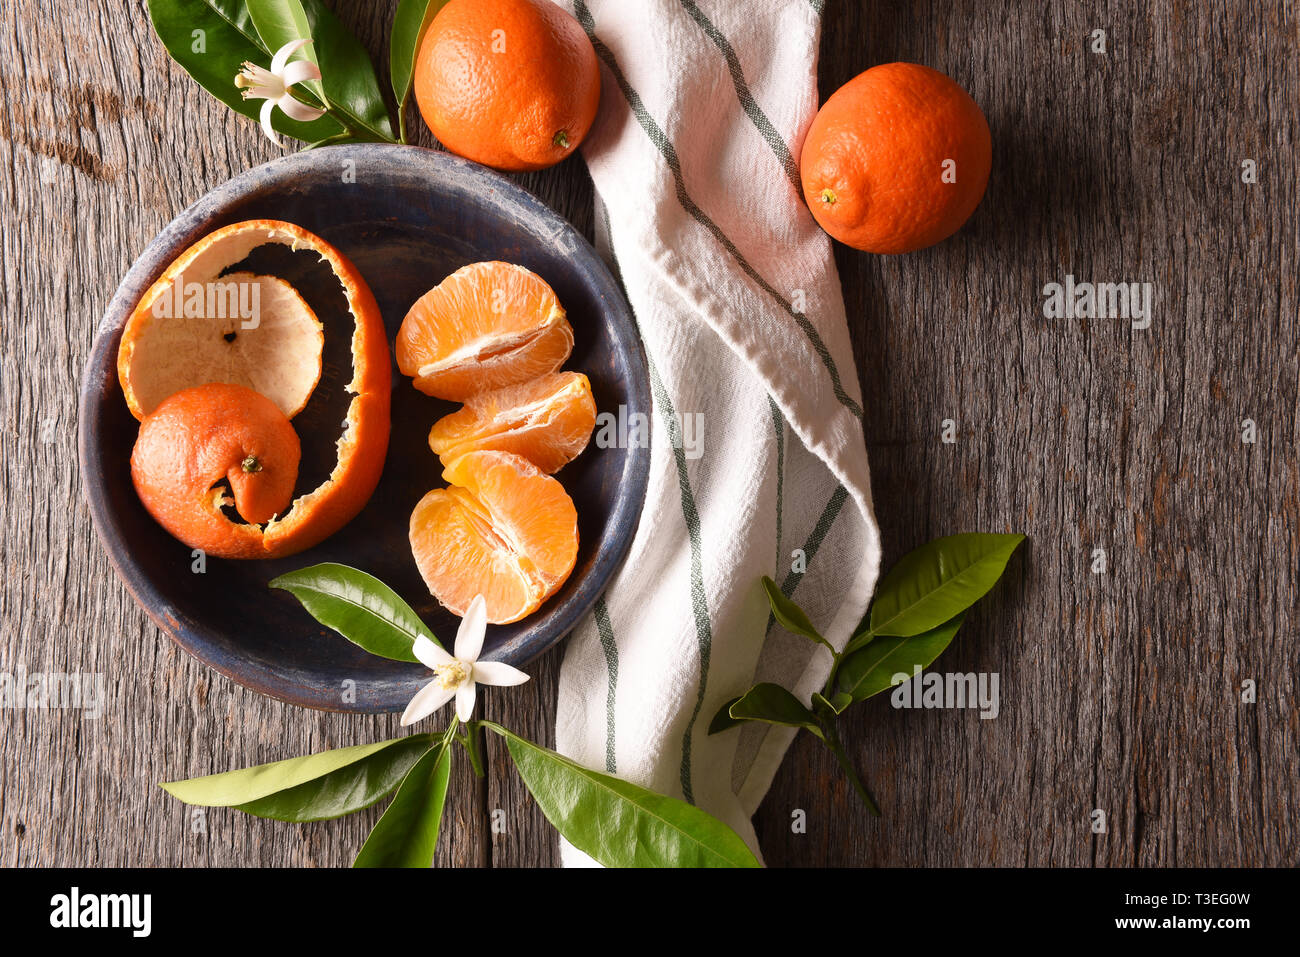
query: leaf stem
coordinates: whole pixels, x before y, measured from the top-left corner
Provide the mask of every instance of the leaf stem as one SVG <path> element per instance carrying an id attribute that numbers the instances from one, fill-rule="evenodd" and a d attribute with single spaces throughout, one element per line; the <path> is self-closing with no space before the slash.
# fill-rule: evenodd
<path id="1" fill-rule="evenodd" d="M 869 812 L 874 816 L 879 817 L 881 813 L 877 805 L 857 773 L 847 755 L 839 738 L 834 719 L 822 722 L 826 747 L 831 751 L 840 767 L 851 783 Z"/>
<path id="2" fill-rule="evenodd" d="M 827 643 L 827 646 L 831 651 L 833 658 L 833 662 L 826 681 L 821 693 L 823 697 L 829 699 L 834 692 L 834 688 L 837 681 L 839 667 L 845 655 L 837 651 Z"/>
<path id="3" fill-rule="evenodd" d="M 478 721 L 471 721 L 466 726 L 465 733 L 457 739 L 465 748 L 469 756 L 475 774 L 480 779 L 485 777 L 485 767 L 481 747 L 481 738 Z"/>

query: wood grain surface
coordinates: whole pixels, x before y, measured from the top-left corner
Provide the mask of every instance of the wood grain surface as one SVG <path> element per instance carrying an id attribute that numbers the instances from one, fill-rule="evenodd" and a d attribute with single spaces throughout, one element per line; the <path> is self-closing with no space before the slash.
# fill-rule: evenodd
<path id="1" fill-rule="evenodd" d="M 859 810 L 828 756 L 806 735 L 797 740 L 755 822 L 771 865 L 1282 865 L 1300 860 L 1300 727 L 1297 719 L 1300 394 L 1296 126 L 1300 108 L 1297 11 L 1288 3 L 920 0 L 864 3 L 830 0 L 819 72 L 824 95 L 872 63 L 918 60 L 949 73 L 982 104 L 994 135 L 994 170 L 983 205 L 956 238 L 915 255 L 883 258 L 837 249 L 866 406 L 866 435 L 888 563 L 926 539 L 960 530 L 1023 531 L 1030 539 L 998 590 L 973 613 L 939 668 L 1000 674 L 1001 712 L 895 710 L 881 695 L 849 721 L 845 738 L 886 813 L 877 821 Z M 379 812 L 301 827 L 177 804 L 155 783 L 395 735 L 396 719 L 310 713 L 258 697 L 195 663 L 155 629 L 112 573 L 81 498 L 75 443 L 77 385 L 100 314 L 136 254 L 175 214 L 218 183 L 279 153 L 252 125 L 217 104 L 165 57 L 139 0 L 58 5 L 16 0 L 0 12 L 0 201 L 5 317 L 0 329 L 1 672 L 102 672 L 108 697 L 99 719 L 60 709 L 0 712 L 0 865 L 347 865 Z M 552 865 L 558 858 L 555 837 L 491 741 L 489 777 L 479 782 L 460 761 L 437 865 Z M 1154 322 L 1143 331 L 1116 320 L 1044 319 L 1042 287 L 1065 278 L 1154 283 Z M 529 685 L 487 698 L 487 715 L 549 744 L 560 654 L 539 659 Z M 585 167 L 576 161 L 519 180 L 590 235 L 593 203 Z M 372 51 L 384 50 L 394 2 L 355 3 L 330 2 Z M 1257 162 L 1258 183 L 1242 183 L 1245 159 Z M 956 442 L 940 441 L 943 419 L 956 422 Z M 1091 52 L 1096 29 L 1106 30 L 1106 53 Z M 1106 572 L 1093 574 L 1095 549 L 1106 549 Z M 1256 441 L 1243 443 L 1243 420 L 1255 423 Z M 791 829 L 795 810 L 805 812 L 806 833 Z M 1240 700 L 1249 678 L 1258 700 Z"/>

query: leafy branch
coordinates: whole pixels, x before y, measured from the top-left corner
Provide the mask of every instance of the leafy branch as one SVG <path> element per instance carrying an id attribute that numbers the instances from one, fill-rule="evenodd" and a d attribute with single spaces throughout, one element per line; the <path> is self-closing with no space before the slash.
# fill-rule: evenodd
<path id="1" fill-rule="evenodd" d="M 939 538 L 907 554 L 882 578 L 864 622 L 840 652 L 816 630 L 805 612 L 768 577 L 762 581 L 774 617 L 784 628 L 830 650 L 832 665 L 825 685 L 806 705 L 787 689 L 772 683 L 760 683 L 722 705 L 709 726 L 710 735 L 753 721 L 807 730 L 829 749 L 869 812 L 879 816 L 879 808 L 848 757 L 839 736 L 838 721 L 847 708 L 914 677 L 915 669 L 927 668 L 950 643 L 960 627 L 968 609 L 995 585 L 1024 535 L 971 533 Z"/>
<path id="2" fill-rule="evenodd" d="M 277 51 L 298 40 L 311 40 L 298 56 L 319 67 L 320 79 L 301 80 L 293 88 L 294 97 L 324 113 L 318 119 L 294 119 L 277 109 L 268 120 L 274 131 L 305 142 L 307 148 L 350 142 L 409 143 L 405 117 L 419 45 L 430 22 L 448 0 L 401 0 L 395 14 L 389 49 L 389 89 L 383 92 L 368 52 L 360 42 L 320 0 L 146 0 L 153 28 L 170 56 L 209 93 L 237 113 L 258 120 L 262 104 L 244 97 L 235 80 L 246 62 L 265 68 Z"/>
<path id="3" fill-rule="evenodd" d="M 343 748 L 239 770 L 160 785 L 171 795 L 190 805 L 231 807 L 255 816 L 295 822 L 331 819 L 360 811 L 391 795 L 393 799 L 371 831 L 353 865 L 357 867 L 431 867 L 447 798 L 453 761 L 462 750 L 480 778 L 484 774 L 482 731 L 490 731 L 504 740 L 507 754 L 545 816 L 572 845 L 609 867 L 759 867 L 759 862 L 740 837 L 725 824 L 691 804 L 587 768 L 496 723 L 483 720 L 460 721 L 455 715 L 440 734 L 420 733 L 363 746 Z M 294 594 L 317 620 L 372 653 L 403 662 L 415 660 L 414 646 L 422 638 L 437 642 L 415 613 L 394 591 L 369 574 L 331 562 L 282 575 L 269 584 Z"/>
<path id="4" fill-rule="evenodd" d="M 570 843 L 606 866 L 757 867 L 760 862 L 732 829 L 693 805 L 582 766 L 491 721 L 473 719 L 464 710 L 439 734 L 424 733 L 161 785 L 186 804 L 233 807 L 250 815 L 292 822 L 318 821 L 355 813 L 393 796 L 356 858 L 356 867 L 430 867 L 448 795 L 452 763 L 462 750 L 478 777 L 484 776 L 483 731 L 499 736 L 523 783 L 549 821 Z M 780 684 L 760 683 L 724 705 L 708 727 L 711 735 L 753 721 L 804 729 L 824 742 L 870 813 L 881 813 L 841 742 L 838 721 L 846 709 L 912 677 L 914 669 L 927 668 L 952 641 L 968 609 L 994 587 L 1023 535 L 966 534 L 936 540 L 907 555 L 881 580 L 873 603 L 860 628 L 839 651 L 817 631 L 805 612 L 766 577 L 763 583 L 774 617 L 784 628 L 830 650 L 832 666 L 824 687 L 806 704 Z M 287 573 L 269 584 L 294 594 L 313 617 L 371 653 L 399 661 L 429 660 L 418 642 L 438 642 L 411 607 L 378 579 L 349 566 L 326 563 Z"/>

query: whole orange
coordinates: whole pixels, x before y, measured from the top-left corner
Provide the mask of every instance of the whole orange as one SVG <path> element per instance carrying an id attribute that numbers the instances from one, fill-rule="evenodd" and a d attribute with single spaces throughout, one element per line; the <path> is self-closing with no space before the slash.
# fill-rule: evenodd
<path id="1" fill-rule="evenodd" d="M 171 534 L 193 548 L 199 548 L 216 557 L 262 557 L 262 524 L 271 522 L 290 508 L 300 460 L 300 441 L 288 419 L 272 400 L 240 384 L 211 383 L 175 392 L 144 417 L 131 458 L 132 481 L 145 508 Z M 224 510 L 230 506 L 239 514 L 238 522 Z"/>
<path id="2" fill-rule="evenodd" d="M 894 63 L 873 67 L 842 86 L 825 102 L 812 123 L 803 146 L 800 161 L 803 192 L 815 219 L 831 236 L 854 248 L 876 253 L 904 253 L 930 246 L 952 235 L 973 213 L 984 193 L 991 166 L 991 137 L 984 115 L 966 91 L 942 73 L 918 64 Z"/>
<path id="3" fill-rule="evenodd" d="M 419 109 L 427 125 L 449 151 L 498 169 L 510 171 L 536 170 L 556 164 L 576 149 L 591 127 L 599 102 L 600 80 L 596 54 L 584 30 L 571 15 L 548 0 L 451 0 L 435 17 L 421 43 L 414 70 L 414 90 Z"/>

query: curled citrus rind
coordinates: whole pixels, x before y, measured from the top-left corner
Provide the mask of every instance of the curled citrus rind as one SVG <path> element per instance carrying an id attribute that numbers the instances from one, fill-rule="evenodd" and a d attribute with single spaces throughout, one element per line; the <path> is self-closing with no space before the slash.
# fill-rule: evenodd
<path id="1" fill-rule="evenodd" d="M 182 253 L 144 297 L 127 325 L 119 355 L 119 372 L 129 404 L 134 393 L 132 352 L 148 320 L 140 316 L 143 310 L 152 318 L 151 296 L 161 295 L 177 274 L 218 276 L 229 266 L 241 262 L 253 249 L 271 242 L 317 254 L 337 279 L 354 322 L 349 334 L 353 366 L 352 378 L 345 387 L 349 397 L 345 419 L 336 442 L 337 460 L 328 477 L 319 485 L 294 499 L 263 522 L 247 518 L 214 526 L 215 517 L 191 512 L 195 525 L 191 529 L 176 521 L 159 521 L 178 539 L 217 557 L 238 558 L 284 557 L 315 545 L 344 526 L 366 505 L 380 478 L 389 439 L 391 372 L 385 329 L 375 298 L 354 265 L 326 240 L 289 222 L 253 219 L 217 229 Z M 174 508 L 189 510 L 193 493 L 200 493 L 213 503 L 219 499 L 198 471 L 187 476 L 186 496 Z M 144 478 L 158 490 L 176 487 L 161 473 L 160 456 Z M 166 508 L 157 495 L 142 491 L 140 496 L 156 519 Z M 225 419 L 224 429 L 236 429 L 241 417 L 233 411 Z M 292 362 L 300 355 L 286 358 L 272 351 L 267 362 Z M 142 482 L 133 462 L 133 476 L 139 491 Z M 202 442 L 204 435 L 196 430 L 189 442 Z M 260 391 L 243 383 L 225 383 L 255 392 Z M 280 381 L 274 373 L 265 373 L 273 381 Z M 215 538 L 210 534 L 215 527 L 221 530 Z"/>

